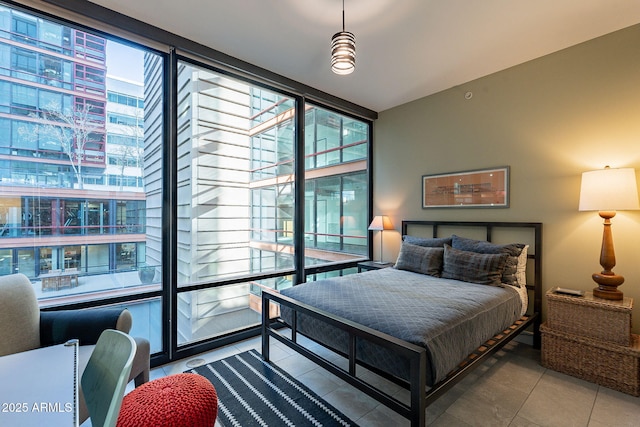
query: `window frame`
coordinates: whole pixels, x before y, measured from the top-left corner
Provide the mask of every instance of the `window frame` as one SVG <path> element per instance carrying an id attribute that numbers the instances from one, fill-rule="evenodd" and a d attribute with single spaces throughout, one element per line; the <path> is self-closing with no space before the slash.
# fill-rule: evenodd
<path id="1" fill-rule="evenodd" d="M 89 2 L 78 0 L 50 0 L 45 4 L 31 0 L 0 2 L 14 8 L 22 9 L 46 19 L 121 42 L 139 46 L 161 56 L 163 60 L 163 79 L 160 84 L 164 91 L 163 116 L 164 143 L 162 148 L 163 210 L 162 229 L 167 230 L 162 240 L 163 260 L 162 281 L 165 285 L 161 289 L 128 295 L 121 295 L 96 301 L 84 301 L 46 309 L 81 309 L 137 301 L 143 299 L 163 298 L 162 311 L 162 327 L 172 326 L 162 334 L 163 352 L 152 357 L 153 366 L 189 356 L 222 345 L 257 334 L 258 327 L 204 342 L 199 342 L 177 348 L 177 322 L 169 320 L 177 318 L 177 305 L 174 301 L 180 293 L 238 282 L 239 278 L 177 288 L 177 255 L 175 245 L 177 241 L 176 212 L 177 153 L 175 143 L 177 136 L 177 68 L 178 58 L 201 64 L 214 70 L 265 88 L 282 93 L 295 99 L 296 111 L 294 120 L 295 138 L 295 168 L 296 184 L 294 190 L 294 247 L 304 249 L 304 187 L 305 173 L 304 150 L 304 132 L 298 131 L 305 126 L 304 107 L 307 102 L 319 107 L 363 121 L 368 125 L 367 179 L 368 183 L 368 218 L 372 217 L 372 167 L 373 123 L 377 116 L 376 112 L 323 92 L 158 28 Z M 358 261 L 318 266 L 305 267 L 304 250 L 295 250 L 294 273 L 296 282 L 303 282 L 306 276 L 355 267 Z M 282 276 L 282 270 L 260 276 L 265 279 Z M 370 231 L 367 236 L 369 257 L 372 251 Z M 112 22 L 118 22 L 117 28 Z"/>

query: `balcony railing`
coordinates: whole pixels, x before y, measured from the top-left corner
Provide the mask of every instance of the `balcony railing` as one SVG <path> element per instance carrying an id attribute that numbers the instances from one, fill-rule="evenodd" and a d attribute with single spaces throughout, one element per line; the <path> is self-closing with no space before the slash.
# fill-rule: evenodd
<path id="1" fill-rule="evenodd" d="M 97 225 L 75 226 L 54 226 L 48 225 L 32 226 L 28 226 L 5 224 L 0 224 L 0 238 L 19 237 L 48 236 L 81 235 L 88 235 L 129 234 L 144 234 L 147 226 L 138 224 L 118 225 Z"/>

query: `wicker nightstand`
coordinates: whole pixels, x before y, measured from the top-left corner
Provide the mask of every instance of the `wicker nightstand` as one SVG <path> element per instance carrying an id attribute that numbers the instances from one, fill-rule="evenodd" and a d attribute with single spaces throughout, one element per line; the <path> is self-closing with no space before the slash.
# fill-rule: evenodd
<path id="1" fill-rule="evenodd" d="M 390 267 L 394 265 L 395 264 L 390 262 L 388 263 L 384 263 L 372 261 L 368 261 L 366 262 L 362 262 L 357 264 L 358 270 L 358 272 L 381 269 Z"/>
<path id="2" fill-rule="evenodd" d="M 587 292 L 584 297 L 566 296 L 549 291 L 546 295 L 548 305 L 547 322 L 541 326 L 542 340 L 542 366 L 636 396 L 640 396 L 640 336 L 630 333 L 632 301 L 630 297 L 620 301 L 611 301 L 592 297 L 592 292 Z"/>

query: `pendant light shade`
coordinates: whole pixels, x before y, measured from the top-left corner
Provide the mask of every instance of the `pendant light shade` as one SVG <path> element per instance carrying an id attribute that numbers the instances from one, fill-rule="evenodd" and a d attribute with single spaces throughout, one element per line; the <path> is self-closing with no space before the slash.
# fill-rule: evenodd
<path id="1" fill-rule="evenodd" d="M 355 38 L 354 33 L 343 31 L 338 33 L 337 33 L 332 37 L 331 48 L 331 68 L 334 73 L 341 75 L 346 75 L 352 73 L 355 68 Z"/>
<path id="2" fill-rule="evenodd" d="M 334 73 L 340 75 L 346 75 L 352 73 L 355 68 L 355 36 L 353 33 L 345 31 L 344 6 L 344 0 L 342 14 L 343 26 L 342 31 L 333 35 L 331 42 L 331 68 Z"/>

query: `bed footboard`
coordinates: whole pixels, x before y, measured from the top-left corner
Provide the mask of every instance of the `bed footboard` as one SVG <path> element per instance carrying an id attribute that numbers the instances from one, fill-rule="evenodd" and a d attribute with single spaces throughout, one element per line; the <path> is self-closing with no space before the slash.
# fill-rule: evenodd
<path id="1" fill-rule="evenodd" d="M 297 301 L 271 290 L 264 290 L 262 294 L 262 356 L 265 361 L 270 362 L 269 349 L 270 337 L 274 338 L 370 396 L 410 420 L 412 426 L 425 426 L 426 397 L 425 393 L 426 383 L 426 349 L 326 312 Z M 357 361 L 356 346 L 356 338 L 363 339 L 390 350 L 408 360 L 410 368 L 410 378 L 408 386 L 410 393 L 410 405 L 405 404 L 357 377 L 356 372 Z M 296 323 L 298 314 L 303 314 L 316 318 L 348 333 L 349 337 L 348 364 L 348 369 L 344 369 L 324 358 L 312 352 L 297 342 L 298 333 Z M 280 333 L 274 325 L 283 325 L 278 319 L 269 319 L 269 306 L 272 301 L 292 310 L 291 339 Z"/>
<path id="2" fill-rule="evenodd" d="M 421 427 L 425 426 L 425 415 L 426 407 L 451 388 L 480 364 L 536 321 L 539 314 L 525 315 L 509 327 L 495 335 L 460 363 L 456 369 L 449 373 L 445 379 L 426 390 L 426 350 L 420 347 L 300 302 L 271 290 L 265 289 L 262 295 L 262 356 L 265 361 L 270 362 L 269 350 L 270 336 L 291 348 L 401 415 L 410 420 L 412 426 Z M 404 386 L 410 390 L 410 405 L 405 404 L 357 377 L 356 372 L 357 361 L 356 338 L 364 339 L 388 349 L 409 361 L 410 371 L 409 381 Z M 308 315 L 347 332 L 349 336 L 348 369 L 344 369 L 311 351 L 297 342 L 297 314 Z M 291 325 L 285 325 L 281 320 L 269 318 L 269 309 L 271 301 L 290 308 L 292 315 Z M 289 326 L 291 330 L 291 339 L 278 332 L 278 326 Z"/>

